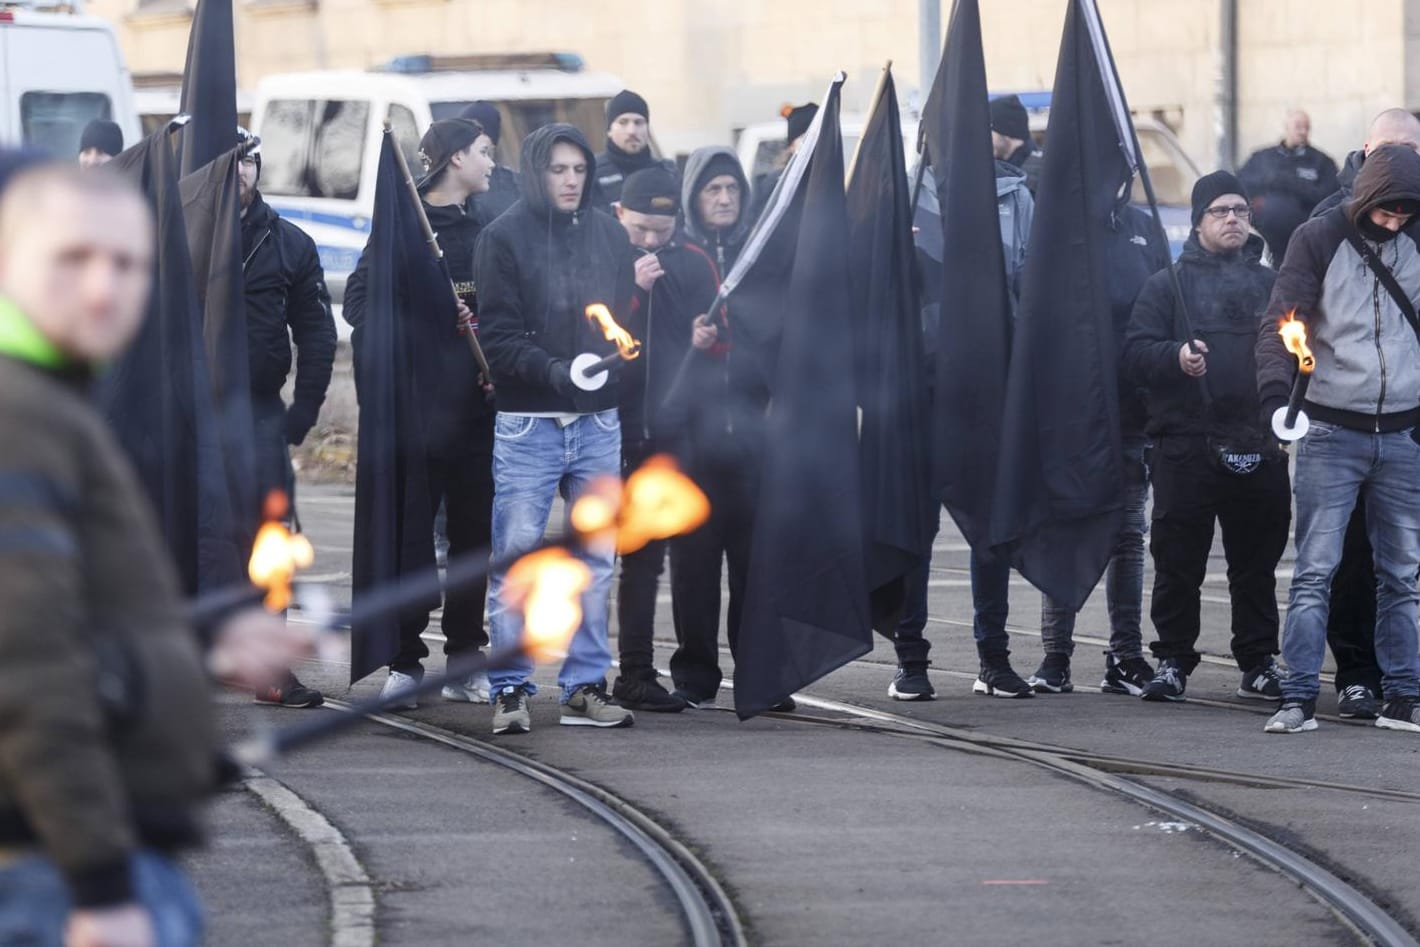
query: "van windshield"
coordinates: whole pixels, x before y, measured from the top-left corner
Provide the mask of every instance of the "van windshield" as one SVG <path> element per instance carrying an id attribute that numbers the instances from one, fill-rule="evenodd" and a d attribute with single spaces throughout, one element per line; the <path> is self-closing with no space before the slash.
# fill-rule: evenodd
<path id="1" fill-rule="evenodd" d="M 575 126 L 586 136 L 594 151 L 602 150 L 606 134 L 605 111 L 608 99 L 598 97 L 549 100 L 518 100 L 497 103 L 502 119 L 502 128 L 498 150 L 499 163 L 516 168 L 520 158 L 521 143 L 528 133 L 547 124 L 566 123 Z M 459 117 L 464 109 L 473 104 L 473 100 L 430 102 L 432 118 L 438 120 Z"/>
<path id="2" fill-rule="evenodd" d="M 268 104 L 261 130 L 263 162 L 262 192 L 273 195 L 353 200 L 358 196 L 370 108 L 369 102 L 361 100 L 302 100 L 274 100 Z"/>
<path id="3" fill-rule="evenodd" d="M 19 99 L 22 127 L 22 140 L 24 144 L 64 158 L 71 158 L 77 154 L 79 141 L 85 126 L 94 119 L 112 119 L 112 109 L 109 97 L 103 93 L 91 92 L 24 92 Z"/>

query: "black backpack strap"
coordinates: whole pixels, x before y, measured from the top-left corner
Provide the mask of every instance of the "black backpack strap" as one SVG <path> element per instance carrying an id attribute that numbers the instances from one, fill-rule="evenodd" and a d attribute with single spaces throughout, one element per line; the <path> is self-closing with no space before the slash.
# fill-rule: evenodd
<path id="1" fill-rule="evenodd" d="M 1420 342 L 1420 319 L 1412 302 L 1391 271 L 1360 235 L 1352 222 L 1346 218 L 1345 223 L 1346 237 L 1353 247 L 1363 258 L 1399 308 Z"/>

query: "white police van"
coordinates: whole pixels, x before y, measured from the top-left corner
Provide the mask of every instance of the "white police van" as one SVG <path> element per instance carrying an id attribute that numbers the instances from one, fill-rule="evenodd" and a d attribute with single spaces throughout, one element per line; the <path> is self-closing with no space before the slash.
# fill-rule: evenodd
<path id="1" fill-rule="evenodd" d="M 279 214 L 301 227 L 315 240 L 331 292 L 338 301 L 368 237 L 384 120 L 388 119 L 412 169 L 418 174 L 418 141 L 432 120 L 456 117 L 474 101 L 487 100 L 498 105 L 502 120 L 498 161 L 516 169 L 523 137 L 536 128 L 555 121 L 576 125 L 598 149 L 606 132 L 605 109 L 608 100 L 625 86 L 613 75 L 584 72 L 580 58 L 570 53 L 446 57 L 414 56 L 397 58 L 379 70 L 310 72 L 269 76 L 258 84 L 251 129 L 262 141 L 261 189 L 265 199 Z"/>
<path id="2" fill-rule="evenodd" d="M 138 141 L 141 131 L 132 96 L 131 80 L 111 25 L 101 20 L 70 11 L 82 9 L 77 1 L 53 6 L 45 0 L 0 3 L 0 143 L 44 150 L 59 158 L 75 158 L 83 129 L 93 118 L 115 121 L 122 130 L 126 147 Z"/>

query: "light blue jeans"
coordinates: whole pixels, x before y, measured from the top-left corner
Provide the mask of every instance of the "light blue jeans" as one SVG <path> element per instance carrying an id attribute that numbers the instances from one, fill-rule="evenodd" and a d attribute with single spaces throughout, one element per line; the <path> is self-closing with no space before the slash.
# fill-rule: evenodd
<path id="1" fill-rule="evenodd" d="M 1281 651 L 1292 674 L 1282 684 L 1285 699 L 1315 699 L 1319 691 L 1319 674 L 1324 657 L 1331 582 L 1341 557 L 1344 535 L 1358 495 L 1365 493 L 1367 530 L 1373 549 L 1377 588 L 1375 645 L 1385 699 L 1420 695 L 1420 659 L 1417 640 L 1417 572 L 1420 568 L 1420 449 L 1408 431 L 1377 435 L 1313 421 L 1298 450 L 1294 486 L 1297 510 L 1296 560 Z"/>
<path id="2" fill-rule="evenodd" d="M 492 550 L 495 561 L 531 550 L 543 540 L 554 500 L 559 491 L 570 507 L 594 479 L 620 476 L 621 438 L 618 413 L 615 409 L 581 417 L 563 429 L 555 419 L 500 413 L 496 417 L 493 467 L 495 490 L 492 515 Z M 559 676 L 563 702 L 580 686 L 604 683 L 613 658 L 608 643 L 608 605 L 615 555 L 610 549 L 600 554 L 587 549 L 583 555 L 592 572 L 592 582 L 583 597 L 583 620 L 571 643 Z M 489 575 L 490 640 L 494 649 L 515 646 L 522 631 L 521 615 L 504 608 L 500 595 L 506 573 L 500 569 Z M 511 666 L 488 671 L 492 691 L 522 685 L 535 694 L 537 689 L 530 681 L 532 662 L 523 659 Z"/>
<path id="3" fill-rule="evenodd" d="M 62 947 L 66 922 L 73 907 L 66 882 L 52 862 L 43 856 L 32 855 L 0 867 L 0 944 L 30 947 Z M 131 867 L 135 897 L 152 915 L 158 947 L 194 947 L 202 941 L 203 919 L 198 898 L 187 877 L 172 861 L 155 853 L 141 852 L 133 857 Z"/>

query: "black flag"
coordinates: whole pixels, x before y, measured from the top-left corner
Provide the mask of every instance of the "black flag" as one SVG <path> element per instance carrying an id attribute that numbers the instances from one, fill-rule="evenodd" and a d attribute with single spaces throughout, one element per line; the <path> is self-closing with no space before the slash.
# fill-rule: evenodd
<path id="1" fill-rule="evenodd" d="M 245 572 L 244 552 L 234 542 L 234 524 L 210 385 L 175 159 L 168 142 L 169 130 L 163 129 L 118 156 L 107 168 L 131 177 L 143 190 L 156 216 L 156 246 L 153 290 L 141 331 L 121 358 L 102 376 L 96 390 L 100 406 L 129 456 L 160 520 L 162 530 L 188 594 L 221 588 L 241 579 Z"/>
<path id="2" fill-rule="evenodd" d="M 854 343 L 856 337 L 848 272 L 848 225 L 839 116 L 841 77 L 834 82 L 815 121 L 821 125 L 805 180 L 802 224 L 789 283 L 766 436 L 763 477 L 755 523 L 747 591 L 735 670 L 735 709 L 742 719 L 765 711 L 803 687 L 872 648 L 861 514 Z"/>
<path id="3" fill-rule="evenodd" d="M 929 552 L 931 540 L 928 521 L 935 503 L 928 488 L 928 427 L 920 309 L 914 266 L 911 199 L 895 85 L 889 70 L 885 75 L 855 158 L 847 194 L 854 307 L 859 334 L 859 402 L 862 412 L 860 447 L 864 521 L 867 535 L 867 569 L 876 629 L 889 635 L 902 606 L 903 578 Z"/>
<path id="4" fill-rule="evenodd" d="M 424 458 L 425 437 L 416 384 L 420 378 L 434 377 L 418 369 L 419 353 L 428 351 L 430 342 L 420 328 L 457 322 L 448 276 L 427 248 L 416 207 L 397 165 L 393 135 L 384 136 L 379 162 L 370 237 L 356 272 L 362 275 L 354 296 L 347 287 L 346 305 L 360 305 L 355 367 L 359 409 L 359 429 L 352 580 L 356 613 L 363 596 L 392 582 L 425 579 L 435 568 L 432 529 L 433 515 Z M 393 660 L 399 649 L 398 617 L 354 626 L 352 633 L 351 682 L 357 681 Z M 425 612 L 439 605 L 438 594 L 416 608 Z M 428 318 L 407 318 L 414 313 Z"/>
<path id="5" fill-rule="evenodd" d="M 1025 267 L 1003 427 L 991 543 L 1030 581 L 1065 607 L 1080 608 L 1102 574 L 1112 553 L 1122 521 L 1123 480 L 1115 335 L 1107 276 L 1112 214 L 1138 163 L 1132 125 L 1093 0 L 1072 0 L 1067 14 L 1052 98 L 1049 140 L 1040 181 L 1029 255 Z"/>
<path id="6" fill-rule="evenodd" d="M 199 305 L 202 311 L 205 345 L 233 507 L 237 514 L 238 542 L 247 549 L 260 519 L 262 498 L 254 496 L 255 454 L 244 293 L 243 264 L 237 172 L 243 149 L 238 146 L 180 181 L 183 207 Z"/>
<path id="7" fill-rule="evenodd" d="M 1011 304 L 1007 288 L 996 195 L 996 183 L 978 1 L 957 0 L 949 27 L 944 53 L 924 111 L 925 161 L 932 167 L 937 187 L 943 243 L 941 307 L 934 372 L 932 486 L 973 548 L 985 549 L 988 543 L 1010 345 Z"/>
<path id="8" fill-rule="evenodd" d="M 232 0 L 199 0 L 192 20 L 181 92 L 180 111 L 192 118 L 180 134 L 181 176 L 191 174 L 237 145 L 236 75 Z"/>

